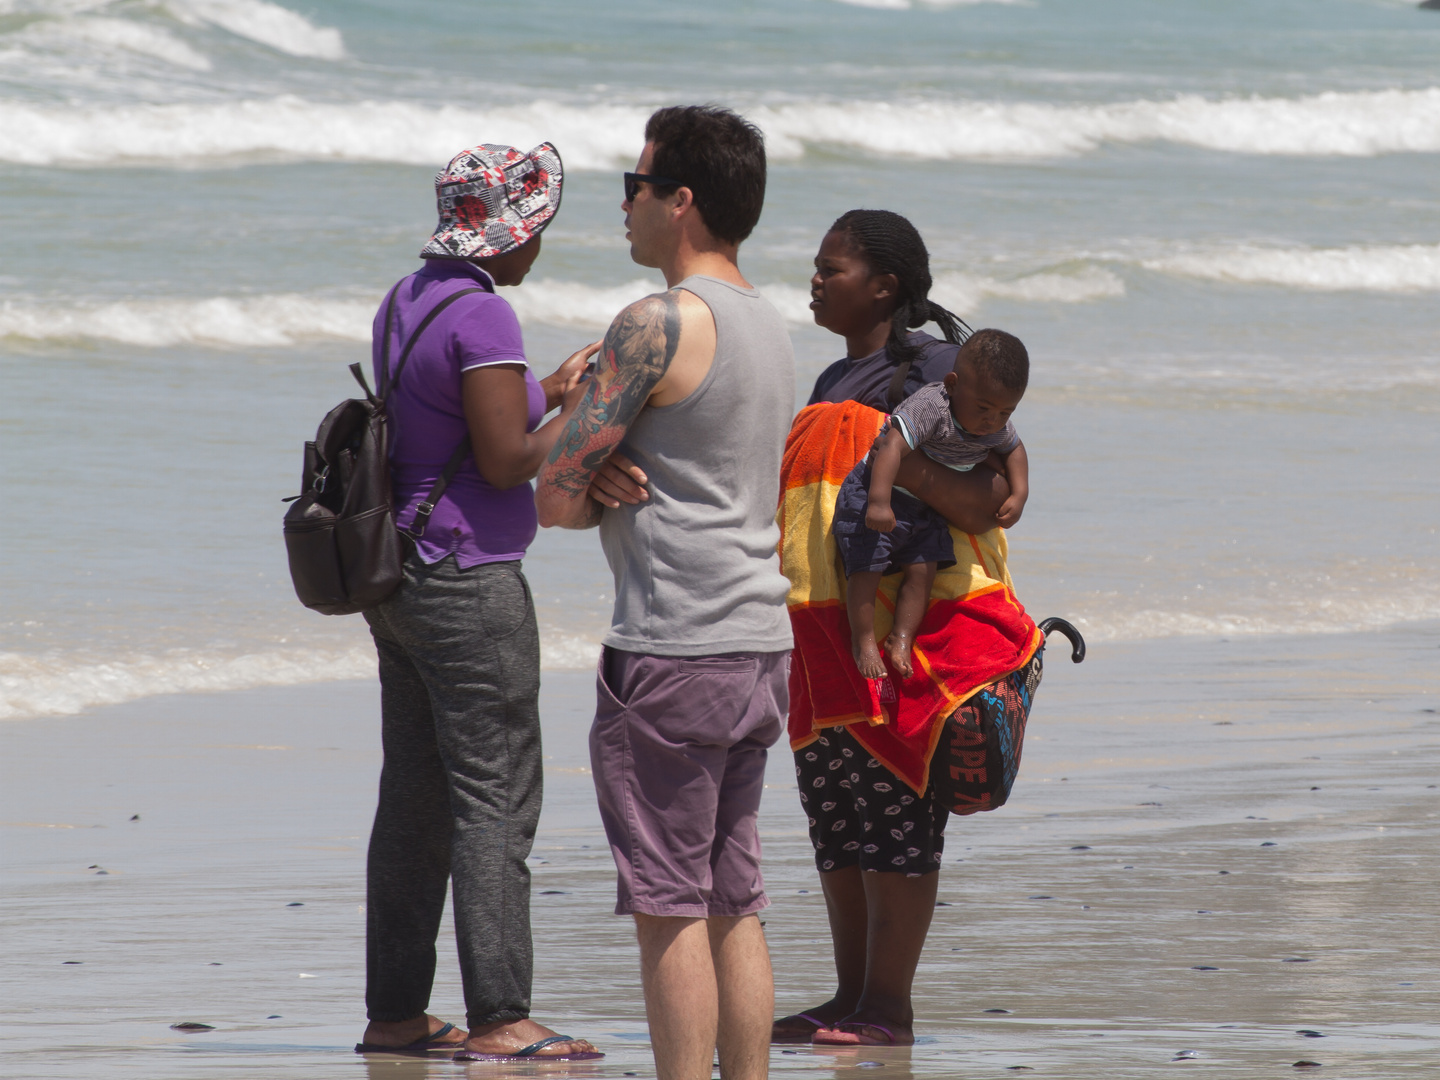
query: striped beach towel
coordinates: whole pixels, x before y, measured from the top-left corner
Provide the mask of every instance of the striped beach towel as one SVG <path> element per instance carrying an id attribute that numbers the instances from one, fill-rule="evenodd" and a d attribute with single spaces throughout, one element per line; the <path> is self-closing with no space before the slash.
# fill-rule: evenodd
<path id="1" fill-rule="evenodd" d="M 980 689 L 1027 664 L 1042 642 L 1041 634 L 1014 595 L 1006 564 L 1007 548 L 1004 531 L 998 528 L 977 537 L 952 529 L 957 565 L 939 572 L 914 647 L 912 676 L 904 680 L 892 671 L 888 682 L 864 680 L 852 659 L 845 601 L 845 575 L 831 531 L 836 495 L 848 472 L 868 451 L 885 420 L 885 414 L 855 402 L 811 404 L 796 417 L 785 447 L 779 513 L 782 569 L 791 583 L 787 603 L 796 641 L 791 676 L 790 740 L 793 750 L 808 745 L 822 728 L 844 725 L 871 754 L 919 794 L 926 790 L 931 760 L 946 718 Z M 876 640 L 889 632 L 899 575 L 884 577 L 876 608 Z"/>

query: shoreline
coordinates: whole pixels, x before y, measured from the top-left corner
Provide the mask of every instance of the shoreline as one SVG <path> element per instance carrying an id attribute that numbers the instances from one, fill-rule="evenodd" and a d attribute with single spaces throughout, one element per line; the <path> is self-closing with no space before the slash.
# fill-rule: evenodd
<path id="1" fill-rule="evenodd" d="M 333 639 L 314 645 L 225 654 L 201 649 L 183 648 L 135 653 L 130 658 L 103 660 L 84 650 L 67 667 L 65 657 L 53 651 L 29 653 L 0 650 L 0 724 L 84 716 L 97 710 L 171 696 L 225 694 L 356 681 L 373 682 L 373 645 L 362 632 L 349 642 Z M 1239 641 L 1259 643 L 1307 638 L 1421 632 L 1440 623 L 1428 614 L 1372 627 L 1316 628 L 1286 633 L 1241 628 L 1230 631 L 1180 632 L 1144 639 L 1097 636 L 1083 619 L 1071 619 L 1093 647 L 1205 647 Z M 573 634 L 547 635 L 542 627 L 542 674 L 549 677 L 589 674 L 599 649 L 598 641 Z M 335 677 L 316 674 L 323 669 L 343 672 Z M 27 676 L 18 670 L 27 663 L 32 669 Z"/>
<path id="2" fill-rule="evenodd" d="M 1147 1077 L 1187 1050 L 1217 1075 L 1249 1078 L 1309 1058 L 1348 1078 L 1422 1074 L 1440 1051 L 1440 1029 L 1428 1004 L 1440 996 L 1440 952 L 1426 929 L 1440 912 L 1429 858 L 1440 830 L 1439 623 L 1370 633 L 1201 642 L 1099 643 L 1079 667 L 1057 646 L 1037 696 L 1014 797 L 997 812 L 950 820 L 937 915 L 916 982 L 917 1045 L 909 1050 L 776 1047 L 775 1073 L 837 1076 L 867 1060 L 877 1078 L 1002 1074 L 1016 1065 L 1064 1077 Z M 364 680 L 143 699 L 82 714 L 0 724 L 5 781 L 0 814 L 10 962 L 2 975 L 10 1008 L 0 1030 L 13 1069 L 33 1077 L 142 1071 L 155 1079 L 195 1074 L 354 1075 L 361 1061 L 349 1051 L 363 1025 L 363 861 L 379 761 L 376 684 Z M 589 673 L 548 673 L 542 687 L 547 799 L 534 852 L 535 1016 L 600 1043 L 608 1058 L 564 1071 L 574 1076 L 652 1075 L 631 926 L 611 915 L 615 872 L 592 803 L 585 739 L 594 692 Z M 779 1012 L 812 1006 L 832 992 L 828 929 L 787 752 L 772 753 L 761 819 Z M 447 915 L 432 1011 L 463 1019 Z M 459 1065 L 366 1061 L 367 1075 L 458 1076 Z M 216 1027 L 195 1035 L 169 1029 L 184 1020 Z"/>

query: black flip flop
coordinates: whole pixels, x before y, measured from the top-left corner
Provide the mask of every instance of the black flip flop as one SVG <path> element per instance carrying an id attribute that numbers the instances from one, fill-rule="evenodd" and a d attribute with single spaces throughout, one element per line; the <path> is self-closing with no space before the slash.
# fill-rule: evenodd
<path id="1" fill-rule="evenodd" d="M 359 1054 L 383 1053 L 413 1056 L 426 1056 L 433 1051 L 452 1051 L 463 1047 L 463 1043 L 444 1042 L 444 1037 L 456 1030 L 454 1025 L 447 1022 L 441 1028 L 419 1040 L 400 1046 L 392 1046 L 364 1043 L 356 1043 L 354 1051 Z"/>

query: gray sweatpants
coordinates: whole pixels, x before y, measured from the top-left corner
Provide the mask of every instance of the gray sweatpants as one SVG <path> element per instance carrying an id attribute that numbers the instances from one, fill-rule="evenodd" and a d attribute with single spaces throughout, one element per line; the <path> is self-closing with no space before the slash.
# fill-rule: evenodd
<path id="1" fill-rule="evenodd" d="M 399 590 L 367 615 L 379 657 L 384 761 L 367 865 L 367 1013 L 371 1020 L 396 1022 L 427 1011 L 436 963 L 435 946 L 448 880 L 453 883 L 453 907 L 468 1026 L 529 1016 L 532 972 L 529 856 L 541 807 L 542 765 L 538 708 L 539 644 L 532 599 L 519 562 L 489 563 L 461 570 L 452 557 L 428 566 L 410 549 Z"/>

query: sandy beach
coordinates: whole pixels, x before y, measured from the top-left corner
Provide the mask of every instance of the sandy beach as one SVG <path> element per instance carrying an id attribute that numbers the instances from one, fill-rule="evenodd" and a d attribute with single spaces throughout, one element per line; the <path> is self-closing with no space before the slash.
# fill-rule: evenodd
<path id="1" fill-rule="evenodd" d="M 1076 1078 L 1154 1077 L 1179 1067 L 1232 1078 L 1291 1074 L 1297 1061 L 1319 1061 L 1326 1077 L 1432 1076 L 1440 1066 L 1440 952 L 1432 932 L 1440 911 L 1432 863 L 1440 828 L 1439 624 L 1416 624 L 1380 633 L 1099 645 L 1079 668 L 1051 649 L 1013 802 L 995 813 L 951 821 L 935 923 L 916 983 L 917 1045 L 907 1050 L 775 1048 L 776 1076 L 985 1077 L 1021 1072 Z M 0 1032 L 9 1077 L 433 1077 L 460 1075 L 463 1065 L 353 1055 L 363 1020 L 363 862 L 379 760 L 377 687 L 359 681 L 207 695 L 153 697 L 68 718 L 10 722 L 2 727 L 6 1014 Z M 609 1055 L 600 1063 L 527 1067 L 469 1065 L 471 1075 L 652 1076 L 631 925 L 613 914 L 613 868 L 593 808 L 585 741 L 593 693 L 588 675 L 547 674 L 541 699 L 548 756 L 546 806 L 533 859 L 537 1018 L 593 1040 Z M 770 907 L 765 916 L 782 1012 L 817 1004 L 832 988 L 823 905 L 785 751 L 773 754 L 763 819 Z M 448 924 L 432 1011 L 463 1021 Z"/>

